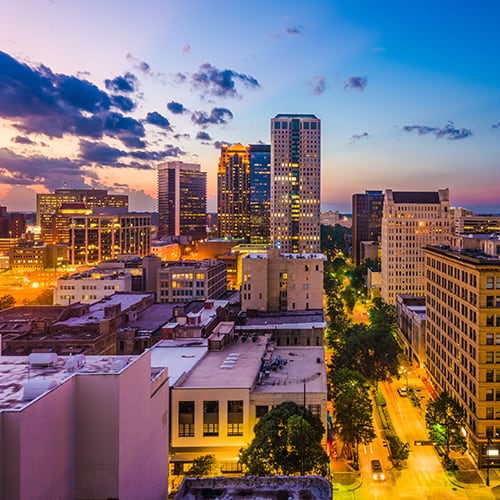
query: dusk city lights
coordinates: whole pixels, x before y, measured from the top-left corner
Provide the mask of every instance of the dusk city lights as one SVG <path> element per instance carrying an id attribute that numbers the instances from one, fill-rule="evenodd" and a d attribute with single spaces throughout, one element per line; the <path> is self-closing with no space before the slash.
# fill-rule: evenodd
<path id="1" fill-rule="evenodd" d="M 0 22 L 0 500 L 291 499 L 500 499 L 500 4 L 496 2 L 326 0 L 230 2 L 193 0 L 107 1 L 21 0 L 3 5 Z"/>

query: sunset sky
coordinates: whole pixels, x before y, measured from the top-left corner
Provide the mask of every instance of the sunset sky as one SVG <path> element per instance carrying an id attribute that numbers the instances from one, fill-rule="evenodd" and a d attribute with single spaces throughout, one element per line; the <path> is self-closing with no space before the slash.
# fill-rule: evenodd
<path id="1" fill-rule="evenodd" d="M 322 210 L 351 211 L 351 195 L 368 189 L 427 190 L 449 188 L 452 206 L 464 206 L 478 213 L 500 213 L 500 2 L 494 0 L 475 2 L 438 1 L 256 0 L 251 2 L 216 0 L 19 0 L 4 3 L 0 20 L 0 204 L 11 210 L 35 210 L 35 193 L 66 187 L 94 187 L 129 194 L 132 211 L 156 210 L 156 164 L 174 159 L 199 163 L 208 174 L 208 209 L 216 211 L 216 176 L 220 142 L 269 143 L 271 118 L 279 113 L 315 113 L 322 121 Z"/>

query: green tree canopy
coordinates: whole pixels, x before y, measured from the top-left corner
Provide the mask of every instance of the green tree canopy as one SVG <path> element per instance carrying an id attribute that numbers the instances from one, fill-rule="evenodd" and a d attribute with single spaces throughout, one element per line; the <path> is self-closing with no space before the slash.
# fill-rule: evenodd
<path id="1" fill-rule="evenodd" d="M 365 379 L 359 371 L 343 368 L 334 372 L 332 376 L 332 382 L 333 388 L 332 393 L 335 410 L 335 420 L 333 428 L 335 433 L 339 436 L 342 441 L 350 446 L 357 448 L 360 443 L 370 443 L 375 437 L 375 433 L 372 414 L 372 405 L 367 384 Z"/>
<path id="2" fill-rule="evenodd" d="M 430 401 L 427 405 L 426 416 L 425 414 L 426 424 L 430 439 L 445 449 L 445 460 L 449 460 L 450 447 L 463 451 L 466 449 L 466 439 L 462 432 L 462 428 L 465 427 L 465 417 L 464 411 L 460 404 L 446 392 L 442 392 L 435 401 Z"/>
<path id="3" fill-rule="evenodd" d="M 325 474 L 328 459 L 321 445 L 321 441 L 324 434 L 324 427 L 319 417 L 300 407 L 295 402 L 285 402 L 275 407 L 260 419 L 254 427 L 254 438 L 251 443 L 240 451 L 240 462 L 244 465 L 246 474 L 258 476 L 306 474 Z"/>
<path id="4" fill-rule="evenodd" d="M 193 459 L 193 462 L 191 467 L 187 473 L 187 476 L 194 477 L 214 476 L 218 475 L 220 470 L 219 465 L 214 454 L 208 454 L 208 455 L 200 456 Z"/>

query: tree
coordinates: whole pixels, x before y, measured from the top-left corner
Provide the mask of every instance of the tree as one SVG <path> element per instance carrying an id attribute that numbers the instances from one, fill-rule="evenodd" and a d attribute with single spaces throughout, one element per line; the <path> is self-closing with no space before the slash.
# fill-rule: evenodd
<path id="1" fill-rule="evenodd" d="M 436 400 L 428 403 L 425 417 L 429 438 L 438 445 L 444 447 L 445 451 L 445 462 L 449 462 L 449 454 L 451 446 L 461 451 L 465 451 L 466 447 L 466 439 L 462 432 L 462 428 L 465 427 L 465 416 L 464 411 L 460 404 L 445 391 L 440 394 Z"/>
<path id="2" fill-rule="evenodd" d="M 388 329 L 395 332 L 397 324 L 397 315 L 395 306 L 387 303 L 380 298 L 375 298 L 372 303 L 372 307 L 369 312 L 370 320 L 371 325 L 375 328 L 380 327 Z"/>
<path id="3" fill-rule="evenodd" d="M 0 310 L 6 309 L 14 306 L 16 302 L 15 298 L 11 295 L 9 294 L 5 294 L 1 296 L 0 297 Z"/>
<path id="4" fill-rule="evenodd" d="M 320 418 L 293 402 L 285 402 L 275 407 L 260 419 L 254 427 L 254 438 L 248 446 L 240 450 L 240 462 L 245 468 L 245 474 L 259 476 L 306 474 L 315 473 L 325 475 L 328 461 L 326 454 L 321 445 L 321 441 L 325 431 Z"/>
<path id="5" fill-rule="evenodd" d="M 373 423 L 372 410 L 372 405 L 366 380 L 358 371 L 343 368 L 336 371 L 332 374 L 333 396 L 333 400 L 335 411 L 335 422 L 332 429 L 351 450 L 354 446 L 354 454 L 355 464 L 357 464 L 358 448 L 360 443 L 369 444 L 375 437 L 375 431 Z"/>
<path id="6" fill-rule="evenodd" d="M 187 476 L 194 477 L 212 476 L 216 476 L 219 472 L 220 468 L 214 454 L 207 454 L 209 455 L 200 456 L 193 459 L 193 462 L 191 467 L 187 473 Z"/>
<path id="7" fill-rule="evenodd" d="M 32 301 L 28 303 L 31 305 L 53 305 L 53 290 L 52 288 L 48 288 L 44 290 Z"/>

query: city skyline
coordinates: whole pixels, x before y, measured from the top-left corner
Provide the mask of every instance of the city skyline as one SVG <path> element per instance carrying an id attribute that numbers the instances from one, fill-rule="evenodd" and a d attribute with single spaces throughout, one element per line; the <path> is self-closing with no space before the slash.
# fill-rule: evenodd
<path id="1" fill-rule="evenodd" d="M 393 1 L 376 6 L 369 2 L 326 1 L 257 3 L 240 14 L 235 4 L 219 0 L 216 4 L 192 1 L 152 2 L 148 5 L 88 2 L 72 5 L 24 0 L 5 7 L 0 26 L 0 201 L 11 210 L 35 210 L 36 194 L 64 187 L 105 189 L 130 196 L 130 210 L 156 210 L 157 164 L 176 160 L 201 164 L 208 181 L 208 211 L 216 211 L 217 165 L 221 143 L 269 144 L 269 120 L 278 113 L 312 113 L 322 121 L 322 210 L 351 211 L 352 194 L 377 189 L 408 191 L 449 189 L 451 206 L 464 206 L 478 213 L 499 213 L 498 174 L 500 127 L 500 70 L 494 63 L 500 38 L 495 26 L 500 6 L 491 0 L 474 7 L 450 2 L 421 2 L 418 9 Z"/>

